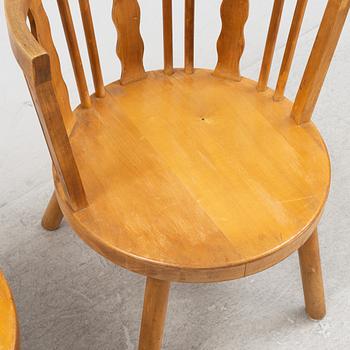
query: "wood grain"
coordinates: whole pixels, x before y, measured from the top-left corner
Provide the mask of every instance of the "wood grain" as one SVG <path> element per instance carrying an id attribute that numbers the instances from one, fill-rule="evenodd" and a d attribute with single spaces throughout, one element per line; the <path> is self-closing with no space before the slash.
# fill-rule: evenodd
<path id="1" fill-rule="evenodd" d="M 19 350 L 19 332 L 15 306 L 11 292 L 3 274 L 0 271 L 0 350 Z"/>
<path id="2" fill-rule="evenodd" d="M 284 5 L 284 0 L 275 0 L 274 3 L 271 19 L 264 53 L 263 60 L 260 72 L 257 88 L 259 92 L 265 91 L 267 87 L 269 77 L 276 44 L 277 39 Z"/>
<path id="3" fill-rule="evenodd" d="M 121 79 L 120 80 L 121 84 L 126 84 L 145 78 L 146 76 L 143 63 L 144 44 L 140 32 L 140 8 L 137 0 L 113 0 L 113 7 L 112 16 L 118 33 L 117 52 L 119 58 L 120 58 L 122 69 Z"/>
<path id="4" fill-rule="evenodd" d="M 139 344 L 139 350 L 160 350 L 162 346 L 163 335 L 167 310 L 170 286 L 170 282 L 157 280 L 151 278 L 147 278 L 144 301 L 142 320 Z"/>
<path id="5" fill-rule="evenodd" d="M 271 266 L 297 249 L 311 234 L 318 222 L 329 188 L 329 159 L 322 140 L 313 124 L 300 129 L 290 117 L 292 105 L 287 99 L 277 104 L 273 102 L 271 89 L 261 95 L 256 90 L 254 82 L 244 79 L 240 83 L 214 78 L 211 72 L 197 69 L 191 76 L 177 70 L 171 77 L 161 72 L 150 72 L 147 79 L 122 87 L 118 82 L 108 86 L 105 100 L 93 100 L 93 107 L 90 112 L 80 109 L 76 112 L 78 123 L 71 141 L 87 194 L 89 205 L 84 211 L 74 214 L 67 207 L 58 182 L 58 200 L 66 218 L 84 240 L 107 258 L 127 268 L 154 278 L 187 282 L 214 281 L 242 277 L 246 270 L 252 273 Z"/>
<path id="6" fill-rule="evenodd" d="M 350 0 L 329 0 L 326 9 L 324 16 L 305 71 L 302 81 L 297 94 L 291 115 L 298 124 L 307 123 L 311 118 L 327 73 L 346 19 L 350 8 Z"/>
<path id="7" fill-rule="evenodd" d="M 301 272 L 303 285 L 306 309 L 307 314 L 314 320 L 319 320 L 323 319 L 326 313 L 324 290 L 319 248 L 318 234 L 316 229 L 310 238 L 299 250 L 299 255 Z"/>
<path id="8" fill-rule="evenodd" d="M 284 97 L 284 93 L 288 79 L 294 56 L 300 32 L 304 17 L 305 11 L 307 6 L 308 0 L 298 0 L 294 14 L 292 23 L 287 42 L 283 59 L 276 88 L 275 90 L 274 99 L 276 101 L 281 101 Z"/>
<path id="9" fill-rule="evenodd" d="M 218 76 L 238 81 L 241 79 L 240 70 L 239 68 L 240 60 L 244 50 L 245 41 L 244 36 L 244 27 L 248 18 L 249 8 L 249 4 L 248 0 L 223 0 L 221 7 L 222 30 L 217 43 L 218 61 L 214 74 Z"/>

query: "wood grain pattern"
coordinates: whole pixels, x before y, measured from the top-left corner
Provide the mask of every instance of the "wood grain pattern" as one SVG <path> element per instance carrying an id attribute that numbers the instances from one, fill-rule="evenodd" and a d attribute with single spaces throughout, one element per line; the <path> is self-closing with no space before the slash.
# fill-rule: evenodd
<path id="1" fill-rule="evenodd" d="M 326 309 L 321 265 L 317 230 L 316 229 L 310 238 L 299 250 L 299 255 L 301 272 L 303 285 L 306 309 L 307 314 L 314 320 L 319 320 L 323 319 L 326 313 Z"/>
<path id="2" fill-rule="evenodd" d="M 194 33 L 195 11 L 195 0 L 185 0 L 185 72 L 188 74 L 192 74 L 194 69 Z"/>
<path id="3" fill-rule="evenodd" d="M 64 29 L 66 40 L 68 46 L 72 64 L 82 107 L 89 108 L 91 105 L 90 95 L 88 89 L 81 57 L 75 30 L 68 0 L 57 0 L 63 27 Z"/>
<path id="4" fill-rule="evenodd" d="M 308 0 L 298 0 L 297 3 L 291 27 L 288 38 L 284 55 L 274 96 L 274 101 L 281 101 L 284 97 L 284 93 L 288 79 L 293 60 L 296 47 L 304 17 L 305 11 L 307 6 Z"/>
<path id="5" fill-rule="evenodd" d="M 223 0 L 221 7 L 222 30 L 217 43 L 218 61 L 214 75 L 238 81 L 241 79 L 240 70 L 239 68 L 240 60 L 244 50 L 245 41 L 244 36 L 244 27 L 248 18 L 249 8 L 249 4 L 248 0 Z"/>
<path id="6" fill-rule="evenodd" d="M 173 23 L 172 16 L 173 18 L 172 11 L 172 0 L 163 0 L 162 5 L 163 3 L 163 31 L 164 53 L 164 72 L 169 75 L 173 73 L 174 69 L 173 68 Z"/>
<path id="7" fill-rule="evenodd" d="M 300 87 L 297 94 L 291 115 L 298 124 L 306 123 L 310 120 L 315 107 L 333 56 L 342 30 L 350 8 L 350 0 L 329 0 L 327 6 L 323 19 L 306 68 Z"/>
<path id="8" fill-rule="evenodd" d="M 118 33 L 117 52 L 119 58 L 120 58 L 122 69 L 121 79 L 120 80 L 121 84 L 125 84 L 145 78 L 146 76 L 143 63 L 144 44 L 140 32 L 140 8 L 137 0 L 114 0 L 112 15 Z"/>
<path id="9" fill-rule="evenodd" d="M 117 83 L 111 84 L 103 101 L 94 100 L 91 111 L 77 110 L 77 128 L 71 141 L 87 194 L 89 205 L 84 211 L 74 214 L 67 207 L 58 181 L 58 200 L 66 218 L 84 240 L 107 258 L 127 268 L 154 278 L 187 282 L 215 281 L 242 277 L 246 272 L 253 273 L 276 263 L 303 244 L 315 228 L 328 193 L 329 181 L 329 159 L 321 138 L 312 123 L 305 128 L 298 128 L 290 116 L 291 102 L 285 100 L 277 104 L 272 101 L 273 91 L 261 94 L 256 91 L 254 82 L 244 79 L 239 84 L 213 77 L 211 72 L 197 69 L 191 76 L 177 70 L 171 77 L 161 72 L 150 72 L 147 79 L 122 87 Z"/>
<path id="10" fill-rule="evenodd" d="M 263 60 L 260 72 L 257 88 L 259 92 L 265 91 L 267 87 L 269 77 L 276 44 L 278 34 L 280 25 L 281 18 L 283 11 L 284 4 L 284 0 L 275 0 L 274 3 L 271 19 L 264 53 Z"/>
<path id="11" fill-rule="evenodd" d="M 19 350 L 19 333 L 16 312 L 15 305 L 10 290 L 3 274 L 0 271 L 0 350 Z"/>
<path id="12" fill-rule="evenodd" d="M 95 90 L 96 96 L 101 98 L 105 96 L 104 84 L 101 66 L 99 56 L 92 17 L 89 0 L 79 0 L 80 11 L 83 24 L 90 62 Z"/>
<path id="13" fill-rule="evenodd" d="M 163 335 L 167 310 L 170 285 L 169 281 L 163 281 L 147 278 L 144 301 L 142 320 L 139 344 L 139 350 L 160 350 L 162 345 Z"/>

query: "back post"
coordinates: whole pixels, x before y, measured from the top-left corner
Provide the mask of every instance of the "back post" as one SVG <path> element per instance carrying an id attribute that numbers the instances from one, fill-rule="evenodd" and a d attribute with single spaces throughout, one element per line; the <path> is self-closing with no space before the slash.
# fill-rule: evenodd
<path id="1" fill-rule="evenodd" d="M 70 106 L 68 93 L 61 72 L 58 56 L 52 40 L 49 22 L 42 4 L 41 0 L 29 0 L 25 2 L 21 0 L 5 0 L 5 8 L 9 34 L 12 48 L 16 58 L 24 73 L 50 153 L 54 167 L 54 173 L 59 179 L 66 196 L 67 202 L 74 212 L 84 208 L 88 205 L 82 182 L 69 140 L 68 135 L 74 123 L 74 118 Z M 31 32 L 27 26 L 26 20 L 29 16 Z"/>
<path id="2" fill-rule="evenodd" d="M 328 70 L 338 42 L 350 7 L 350 0 L 329 0 L 318 32 L 304 75 L 293 106 L 291 115 L 298 124 L 306 123 L 310 121 Z"/>

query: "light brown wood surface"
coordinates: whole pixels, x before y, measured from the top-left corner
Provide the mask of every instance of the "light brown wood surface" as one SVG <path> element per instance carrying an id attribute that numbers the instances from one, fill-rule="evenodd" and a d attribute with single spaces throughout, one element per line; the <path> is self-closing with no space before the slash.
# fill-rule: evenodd
<path id="1" fill-rule="evenodd" d="M 10 290 L 3 274 L 0 271 L 0 350 L 19 350 L 19 334 L 17 320 L 15 305 Z"/>
<path id="2" fill-rule="evenodd" d="M 321 137 L 312 123 L 299 128 L 289 116 L 293 104 L 287 100 L 275 104 L 272 99 L 273 91 L 257 94 L 254 82 L 244 79 L 239 83 L 213 77 L 210 71 L 198 70 L 191 76 L 178 70 L 170 77 L 160 72 L 150 72 L 145 80 L 123 87 L 118 83 L 108 85 L 105 99 L 93 99 L 93 107 L 89 110 L 77 109 L 77 123 L 70 139 L 90 206 L 74 214 L 67 206 L 59 184 L 56 180 L 61 207 L 66 217 L 84 240 L 114 262 L 141 273 L 157 278 L 184 281 L 210 281 L 237 278 L 272 265 L 293 251 L 293 241 L 310 235 L 319 219 L 329 188 L 330 171 L 328 155 Z M 280 249 L 286 249 L 282 257 L 278 256 Z"/>

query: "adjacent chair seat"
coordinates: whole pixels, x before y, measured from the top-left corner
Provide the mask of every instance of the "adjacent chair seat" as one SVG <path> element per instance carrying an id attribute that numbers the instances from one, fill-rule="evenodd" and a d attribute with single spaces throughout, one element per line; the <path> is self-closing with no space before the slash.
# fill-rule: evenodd
<path id="1" fill-rule="evenodd" d="M 14 302 L 11 293 L 4 276 L 0 271 L 0 350 L 19 350 L 19 340 L 18 342 L 19 335 L 17 321 L 16 312 Z"/>

